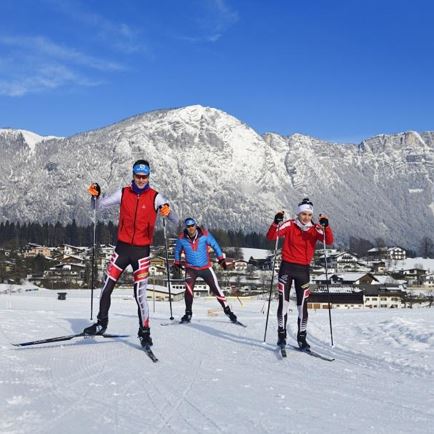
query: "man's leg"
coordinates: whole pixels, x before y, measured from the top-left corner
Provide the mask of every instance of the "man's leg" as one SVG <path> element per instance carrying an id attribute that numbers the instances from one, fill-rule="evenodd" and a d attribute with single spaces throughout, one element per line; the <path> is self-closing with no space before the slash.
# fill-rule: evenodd
<path id="1" fill-rule="evenodd" d="M 139 327 L 138 336 L 143 346 L 144 345 L 152 345 L 153 343 L 150 334 L 149 309 L 147 298 L 147 286 L 149 273 L 150 259 L 150 246 L 145 246 L 143 247 L 132 247 L 131 260 L 131 264 L 133 269 L 134 287 L 134 295 L 138 308 Z"/>
<path id="2" fill-rule="evenodd" d="M 181 318 L 181 322 L 190 322 L 192 315 L 192 307 L 194 295 L 194 288 L 197 276 L 196 270 L 188 268 L 185 272 L 185 283 L 184 281 L 185 289 L 184 295 L 185 305 L 185 315 Z"/>
<path id="3" fill-rule="evenodd" d="M 112 255 L 106 270 L 104 284 L 101 290 L 100 296 L 99 311 L 97 317 L 98 322 L 84 329 L 84 333 L 92 335 L 99 334 L 103 334 L 107 328 L 108 324 L 108 316 L 111 303 L 111 295 L 117 281 L 128 264 L 128 257 L 118 245 Z"/>
<path id="4" fill-rule="evenodd" d="M 219 285 L 217 277 L 213 269 L 211 268 L 200 271 L 199 276 L 207 283 L 210 288 L 211 292 L 216 296 L 217 300 L 223 308 L 225 314 L 229 317 L 232 322 L 237 322 L 237 317 L 231 310 L 229 306 L 227 305 L 227 301 L 225 296 Z"/>

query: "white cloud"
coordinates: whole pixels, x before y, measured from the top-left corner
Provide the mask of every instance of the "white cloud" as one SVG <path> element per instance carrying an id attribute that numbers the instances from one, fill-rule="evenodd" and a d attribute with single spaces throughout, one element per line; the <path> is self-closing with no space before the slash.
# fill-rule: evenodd
<path id="1" fill-rule="evenodd" d="M 226 3 L 225 0 L 210 0 L 213 4 L 215 9 L 219 12 L 220 16 L 220 20 L 222 24 L 226 26 L 229 25 L 235 24 L 239 19 L 238 13 L 234 10 L 229 7 Z"/>
<path id="2" fill-rule="evenodd" d="M 192 43 L 205 42 L 215 42 L 219 40 L 229 28 L 239 20 L 238 12 L 230 7 L 225 0 L 199 0 L 197 9 L 196 10 L 197 15 L 194 17 L 195 27 L 195 36 L 187 35 L 178 36 L 178 38 Z"/>
<path id="3" fill-rule="evenodd" d="M 70 19 L 75 21 L 92 29 L 93 34 L 95 35 L 107 45 L 112 48 L 123 53 L 129 54 L 137 52 L 147 52 L 148 49 L 140 37 L 141 33 L 140 29 L 138 29 L 125 23 L 112 21 L 102 15 L 89 10 L 81 3 L 77 0 L 72 1 L 66 0 L 62 1 L 54 0 L 48 0 L 52 7 L 64 14 Z"/>
<path id="4" fill-rule="evenodd" d="M 0 95 L 16 97 L 32 93 L 55 89 L 67 86 L 95 86 L 100 85 L 105 81 L 100 77 L 94 78 L 95 75 L 101 76 L 104 72 L 121 70 L 125 69 L 122 65 L 86 54 L 74 48 L 67 47 L 56 43 L 46 37 L 38 36 L 31 37 L 27 36 L 0 36 L 0 46 L 5 52 L 2 56 L 0 64 L 2 75 L 0 82 Z"/>
<path id="5" fill-rule="evenodd" d="M 104 71 L 109 70 L 121 70 L 125 69 L 123 66 L 115 62 L 105 60 L 90 56 L 74 48 L 70 48 L 56 43 L 47 38 L 42 36 L 28 37 L 4 36 L 6 37 L 0 37 L 0 45 L 8 46 L 20 49 L 32 54 L 33 57 L 37 54 L 48 57 L 53 59 L 67 61 L 90 68 Z"/>
<path id="6" fill-rule="evenodd" d="M 96 86 L 103 83 L 100 81 L 95 81 L 88 78 L 84 77 L 65 66 L 52 64 L 36 67 L 31 70 L 29 69 L 20 74 L 18 74 L 13 78 L 0 80 L 0 95 L 15 97 L 23 96 L 27 94 L 40 92 L 70 85 L 87 86 Z"/>

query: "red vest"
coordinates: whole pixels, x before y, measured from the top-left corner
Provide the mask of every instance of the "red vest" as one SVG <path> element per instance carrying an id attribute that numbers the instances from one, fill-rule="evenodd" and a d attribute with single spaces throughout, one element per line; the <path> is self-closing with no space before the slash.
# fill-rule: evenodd
<path id="1" fill-rule="evenodd" d="M 131 245 L 140 246 L 150 245 L 152 243 L 157 213 L 154 206 L 154 202 L 158 192 L 150 188 L 140 195 L 136 194 L 131 187 L 124 187 L 122 190 L 122 196 L 120 208 L 120 212 L 118 234 L 118 240 Z"/>

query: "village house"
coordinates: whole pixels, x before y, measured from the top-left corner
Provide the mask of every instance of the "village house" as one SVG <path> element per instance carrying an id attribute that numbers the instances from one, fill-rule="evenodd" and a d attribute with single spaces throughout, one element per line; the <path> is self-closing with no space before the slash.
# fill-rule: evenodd
<path id="1" fill-rule="evenodd" d="M 343 293 L 342 288 L 329 288 L 330 294 L 326 291 L 312 292 L 308 300 L 308 308 L 313 309 L 328 309 L 330 300 L 331 308 L 340 309 L 359 309 L 364 307 L 363 296 L 363 292 L 351 290 Z"/>
<path id="2" fill-rule="evenodd" d="M 328 281 L 325 274 L 315 277 L 314 283 L 318 285 L 324 285 L 328 283 L 334 284 L 349 285 L 356 286 L 354 285 L 369 284 L 367 285 L 375 284 L 375 282 L 379 283 L 372 273 L 366 272 L 348 272 L 344 273 L 340 273 L 328 274 Z"/>
<path id="3" fill-rule="evenodd" d="M 72 255 L 83 257 L 88 253 L 89 247 L 75 246 L 67 244 L 63 244 L 54 249 L 52 256 L 56 258 L 56 259 Z"/>
<path id="4" fill-rule="evenodd" d="M 371 249 L 367 253 L 369 259 L 373 261 L 376 260 L 402 260 L 406 259 L 406 250 L 400 247 L 376 247 Z"/>
<path id="5" fill-rule="evenodd" d="M 83 287 L 85 284 L 86 267 L 84 264 L 74 263 L 60 263 L 45 271 L 42 276 L 34 276 L 28 280 L 36 284 L 43 284 L 48 288 L 54 288 L 63 287 L 74 288 Z"/>
<path id="6" fill-rule="evenodd" d="M 371 265 L 371 269 L 373 273 L 378 274 L 384 274 L 387 270 L 385 261 L 374 261 L 369 265 Z"/>
<path id="7" fill-rule="evenodd" d="M 413 268 L 409 269 L 401 270 L 393 272 L 393 277 L 400 279 L 404 279 L 408 282 L 408 286 L 420 286 L 423 284 L 425 277 L 428 273 L 427 270 L 420 268 Z"/>
<path id="8" fill-rule="evenodd" d="M 430 273 L 432 274 L 427 274 L 423 277 L 422 281 L 422 285 L 425 287 L 430 288 L 434 288 L 434 273 Z"/>
<path id="9" fill-rule="evenodd" d="M 62 264 L 76 264 L 85 265 L 85 260 L 83 257 L 74 255 L 66 255 L 68 256 L 64 256 L 61 261 Z"/>
<path id="10" fill-rule="evenodd" d="M 354 254 L 347 252 L 343 252 L 333 251 L 333 253 L 327 256 L 327 265 L 330 270 L 334 270 L 338 273 L 349 271 L 370 271 L 370 268 L 363 262 Z M 325 257 L 322 253 L 315 262 L 315 264 L 325 268 Z"/>
<path id="11" fill-rule="evenodd" d="M 366 308 L 402 308 L 406 306 L 403 300 L 405 295 L 404 291 L 394 290 L 389 290 L 376 287 L 367 287 L 363 289 L 364 297 L 364 304 Z"/>
<path id="12" fill-rule="evenodd" d="M 393 277 L 389 275 L 385 274 L 374 274 L 376 281 L 371 284 L 379 285 L 383 288 L 387 289 L 404 290 L 407 288 L 407 281 L 404 279 L 396 279 Z"/>
<path id="13" fill-rule="evenodd" d="M 28 258 L 35 257 L 39 255 L 43 256 L 47 258 L 51 258 L 53 249 L 49 247 L 40 245 L 35 243 L 29 243 L 22 249 L 22 254 L 24 258 Z"/>
<path id="14" fill-rule="evenodd" d="M 235 260 L 234 263 L 234 270 L 237 272 L 244 272 L 247 270 L 248 262 L 247 262 L 243 260 Z"/>
<path id="15" fill-rule="evenodd" d="M 208 285 L 201 279 L 197 279 L 194 288 L 193 293 L 194 291 L 194 297 L 205 297 L 210 295 L 210 293 Z M 185 290 L 185 288 L 184 279 L 171 279 L 171 288 L 172 288 L 177 291 L 182 291 L 183 294 Z"/>
<path id="16" fill-rule="evenodd" d="M 149 276 L 163 276 L 166 272 L 166 268 L 158 265 L 150 264 L 148 272 L 149 272 Z"/>
<path id="17" fill-rule="evenodd" d="M 147 290 L 147 300 L 164 301 L 169 301 L 169 292 L 167 287 L 165 286 L 149 284 Z M 172 301 L 181 301 L 184 296 L 184 287 L 180 288 L 176 286 L 171 285 L 171 297 Z"/>
<path id="18" fill-rule="evenodd" d="M 273 259 L 271 256 L 264 259 L 256 259 L 252 257 L 251 256 L 248 262 L 248 264 L 249 264 L 258 269 L 263 270 L 271 270 L 272 268 Z"/>

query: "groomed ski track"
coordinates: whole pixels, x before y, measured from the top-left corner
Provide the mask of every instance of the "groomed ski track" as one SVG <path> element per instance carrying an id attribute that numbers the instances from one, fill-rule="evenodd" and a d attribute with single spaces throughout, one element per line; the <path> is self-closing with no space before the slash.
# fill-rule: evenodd
<path id="1" fill-rule="evenodd" d="M 130 334 L 130 338 L 105 340 L 81 339 L 32 347 L 15 348 L 11 343 L 77 332 L 89 323 L 89 293 L 85 291 L 69 291 L 66 301 L 57 301 L 55 292 L 45 291 L 0 296 L 0 373 L 1 433 L 200 433 L 204 432 L 251 433 L 322 433 L 326 432 L 425 433 L 434 425 L 434 394 L 431 385 L 434 379 L 434 329 L 432 309 L 361 311 L 333 311 L 335 348 L 329 347 L 328 311 L 310 311 L 309 341 L 314 351 L 337 358 L 332 364 L 289 349 L 285 360 L 276 349 L 275 303 L 271 307 L 267 345 L 262 342 L 265 320 L 263 309 L 264 301 L 232 302 L 233 309 L 247 328 L 235 326 L 221 313 L 215 300 L 195 299 L 192 323 L 173 327 L 160 327 L 160 323 L 169 321 L 168 303 L 156 303 L 155 314 L 150 301 L 153 350 L 160 362 L 154 363 L 141 351 L 137 336 L 136 306 L 130 292 L 114 292 L 108 333 Z M 296 309 L 289 313 L 289 343 L 294 344 Z M 183 315 L 183 302 L 173 302 L 175 321 Z M 208 316 L 209 309 L 218 316 Z"/>

